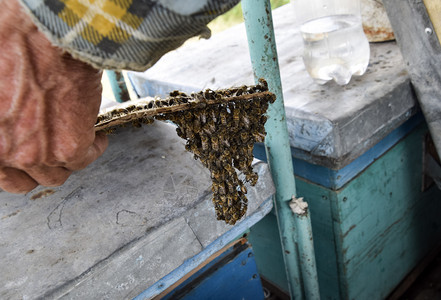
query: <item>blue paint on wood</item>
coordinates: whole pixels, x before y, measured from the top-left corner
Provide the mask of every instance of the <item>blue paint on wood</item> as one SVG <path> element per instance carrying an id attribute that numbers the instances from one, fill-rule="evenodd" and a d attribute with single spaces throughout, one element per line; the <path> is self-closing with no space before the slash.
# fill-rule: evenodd
<path id="1" fill-rule="evenodd" d="M 370 165 L 338 191 L 333 190 L 296 177 L 297 192 L 308 202 L 311 214 L 321 299 L 384 299 L 395 287 L 441 239 L 441 191 L 434 187 L 425 192 L 421 192 L 422 160 L 422 144 L 427 128 L 424 124 L 419 126 Z M 281 258 L 280 251 L 267 251 L 268 245 L 275 245 L 280 242 L 274 232 L 277 227 L 274 217 L 270 214 L 261 222 L 251 228 L 249 237 L 256 255 L 256 261 L 262 276 L 286 290 L 286 279 L 279 275 L 284 271 L 280 266 Z"/>
<path id="2" fill-rule="evenodd" d="M 178 90 L 189 94 L 196 91 L 200 91 L 200 88 L 168 82 L 158 80 L 154 80 L 150 78 L 144 77 L 144 73 L 133 73 L 129 72 L 128 77 L 131 83 L 139 97 L 153 97 L 157 96 L 165 98 L 174 90 Z"/>
<path id="3" fill-rule="evenodd" d="M 406 143 L 400 143 L 354 180 L 331 200 L 334 223 L 334 234 L 336 241 L 339 265 L 339 273 L 345 280 L 341 282 L 344 299 L 384 299 L 396 286 L 437 243 L 441 237 L 441 192 L 435 188 L 423 193 L 421 192 L 422 170 L 422 142 L 427 131 L 426 126 L 420 126 L 406 139 Z"/>
<path id="4" fill-rule="evenodd" d="M 179 267 L 159 280 L 133 299 L 138 300 L 150 299 L 155 296 L 156 296 L 178 281 L 201 264 L 212 255 L 240 236 L 270 212 L 273 207 L 273 201 L 271 196 L 251 215 L 246 217 L 244 220 L 231 227 L 232 228 L 209 245 L 202 251 L 193 257 L 187 260 Z"/>
<path id="5" fill-rule="evenodd" d="M 253 251 L 249 244 L 237 245 L 231 247 L 190 277 L 168 294 L 161 299 L 165 300 L 180 299 L 186 300 L 217 299 L 222 299 L 255 300 L 264 299 L 263 290 L 255 263 Z"/>
<path id="6" fill-rule="evenodd" d="M 343 168 L 338 170 L 333 170 L 319 165 L 313 164 L 301 159 L 296 158 L 296 149 L 291 149 L 293 157 L 293 164 L 296 176 L 299 176 L 312 182 L 334 190 L 338 190 L 359 174 L 394 145 L 413 130 L 417 126 L 423 122 L 423 117 L 421 113 L 418 113 L 396 129 L 375 145 L 366 151 L 365 153 Z M 256 144 L 254 151 L 254 156 L 262 161 L 266 159 L 265 149 L 262 144 Z"/>

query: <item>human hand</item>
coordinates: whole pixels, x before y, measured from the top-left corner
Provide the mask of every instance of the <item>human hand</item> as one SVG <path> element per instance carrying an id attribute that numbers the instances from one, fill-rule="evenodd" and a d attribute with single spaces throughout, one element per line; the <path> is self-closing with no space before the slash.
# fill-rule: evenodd
<path id="1" fill-rule="evenodd" d="M 102 154 L 107 146 L 107 137 L 103 134 L 95 134 L 94 128 L 101 100 L 101 72 L 84 63 L 73 58 L 59 48 L 53 46 L 37 28 L 17 0 L 0 0 L 0 173 L 0 188 L 11 193 L 27 193 L 38 185 L 49 186 L 62 185 L 72 172 L 84 168 Z"/>

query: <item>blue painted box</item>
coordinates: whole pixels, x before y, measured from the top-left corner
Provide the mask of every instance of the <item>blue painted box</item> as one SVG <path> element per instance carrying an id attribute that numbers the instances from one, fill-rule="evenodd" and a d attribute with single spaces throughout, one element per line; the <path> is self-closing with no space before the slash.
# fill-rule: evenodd
<path id="1" fill-rule="evenodd" d="M 252 246 L 243 239 L 226 249 L 218 256 L 210 258 L 200 269 L 178 285 L 173 289 L 165 294 L 164 293 L 153 299 L 173 300 L 174 299 L 193 300 L 208 299 L 219 299 L 226 300 L 230 299 L 251 300 L 264 300 L 264 294 L 254 257 Z"/>
<path id="2" fill-rule="evenodd" d="M 358 173 L 340 188 L 336 189 L 318 184 L 299 176 L 296 177 L 297 193 L 309 203 L 312 223 L 320 289 L 322 299 L 384 299 L 437 243 L 441 237 L 441 193 L 435 186 L 424 192 L 421 191 L 423 162 L 422 144 L 428 128 L 418 115 L 397 129 L 410 132 L 391 148 L 381 149 L 383 144 L 394 143 L 397 132 L 392 133 L 357 160 L 345 168 L 359 168 Z M 275 215 L 271 214 L 251 229 L 250 240 L 254 247 L 258 266 L 262 276 L 283 290 L 288 291 Z M 373 153 L 384 153 L 363 169 L 360 163 Z M 329 170 L 328 179 L 332 182 L 332 175 L 340 170 Z M 297 160 L 293 160 L 295 170 Z"/>

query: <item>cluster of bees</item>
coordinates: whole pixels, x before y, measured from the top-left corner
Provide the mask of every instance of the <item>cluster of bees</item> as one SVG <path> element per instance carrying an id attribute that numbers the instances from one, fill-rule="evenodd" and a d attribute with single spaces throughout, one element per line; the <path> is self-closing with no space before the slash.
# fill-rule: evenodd
<path id="1" fill-rule="evenodd" d="M 146 103 L 129 106 L 99 116 L 97 126 L 113 120 L 124 120 L 138 126 L 142 123 L 151 123 L 154 119 L 161 120 L 169 120 L 177 125 L 176 129 L 178 136 L 186 140 L 185 149 L 194 154 L 194 158 L 201 161 L 204 166 L 210 170 L 212 182 L 213 202 L 218 220 L 223 220 L 228 224 L 233 225 L 246 214 L 247 208 L 246 187 L 244 182 L 249 182 L 253 186 L 257 183 L 258 177 L 252 168 L 254 142 L 263 142 L 266 134 L 264 126 L 267 118 L 265 114 L 270 103 L 274 102 L 275 98 L 274 94 L 268 92 L 268 87 L 263 79 L 256 85 L 214 91 L 210 89 L 189 95 L 174 90 L 166 100 L 157 99 Z M 154 115 L 147 113 L 147 111 L 154 111 Z M 128 118 L 131 114 L 132 118 Z"/>

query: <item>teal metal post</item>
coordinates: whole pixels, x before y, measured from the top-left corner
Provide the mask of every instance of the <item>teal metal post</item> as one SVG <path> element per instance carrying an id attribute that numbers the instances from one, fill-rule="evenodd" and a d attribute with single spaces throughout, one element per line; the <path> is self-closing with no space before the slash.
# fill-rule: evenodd
<path id="1" fill-rule="evenodd" d="M 116 101 L 121 103 L 130 100 L 130 98 L 127 87 L 125 82 L 124 77 L 121 71 L 118 71 L 106 70 L 106 74 L 108 77 L 112 91 Z"/>
<path id="2" fill-rule="evenodd" d="M 253 69 L 256 81 L 260 78 L 266 79 L 270 90 L 276 95 L 277 99 L 268 109 L 268 120 L 265 126 L 267 133 L 265 143 L 269 165 L 276 188 L 275 205 L 285 264 L 291 297 L 297 300 L 304 299 L 320 299 L 319 290 L 313 243 L 310 217 L 307 210 L 300 214 L 294 213 L 289 204 L 296 193 L 291 153 L 287 129 L 281 82 L 272 19 L 270 0 L 242 0 L 242 6 Z"/>

